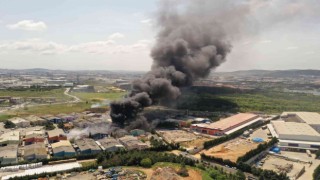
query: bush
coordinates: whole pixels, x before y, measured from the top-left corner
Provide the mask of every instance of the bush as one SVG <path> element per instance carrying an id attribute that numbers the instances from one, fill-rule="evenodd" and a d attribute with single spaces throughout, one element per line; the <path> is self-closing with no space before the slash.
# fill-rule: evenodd
<path id="1" fill-rule="evenodd" d="M 184 164 L 183 164 L 177 173 L 178 174 L 183 177 L 188 177 L 189 175 L 188 171 Z"/>
<path id="2" fill-rule="evenodd" d="M 11 128 L 15 128 L 16 126 L 14 123 L 8 120 L 4 122 L 4 127 L 7 129 Z"/>
<path id="3" fill-rule="evenodd" d="M 141 160 L 140 163 L 141 166 L 146 168 L 150 168 L 152 166 L 152 162 L 150 158 L 145 158 Z"/>

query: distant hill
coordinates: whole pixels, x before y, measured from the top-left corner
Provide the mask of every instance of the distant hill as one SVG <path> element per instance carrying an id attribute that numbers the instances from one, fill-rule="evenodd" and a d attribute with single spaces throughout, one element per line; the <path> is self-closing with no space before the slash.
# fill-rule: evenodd
<path id="1" fill-rule="evenodd" d="M 315 76 L 319 76 L 320 78 L 320 70 L 245 70 L 243 71 L 225 72 L 214 72 L 213 75 L 218 74 L 216 75 L 234 76 L 247 77 L 251 76 L 266 77 L 300 77 L 307 76 L 305 77 Z"/>

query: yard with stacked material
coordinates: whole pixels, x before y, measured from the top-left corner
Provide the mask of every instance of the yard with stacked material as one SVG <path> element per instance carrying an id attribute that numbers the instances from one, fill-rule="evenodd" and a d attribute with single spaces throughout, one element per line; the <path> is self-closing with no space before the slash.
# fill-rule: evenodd
<path id="1" fill-rule="evenodd" d="M 191 141 L 198 139 L 198 136 L 192 133 L 186 131 L 180 130 L 160 130 L 156 132 L 161 136 L 169 143 L 181 143 Z"/>

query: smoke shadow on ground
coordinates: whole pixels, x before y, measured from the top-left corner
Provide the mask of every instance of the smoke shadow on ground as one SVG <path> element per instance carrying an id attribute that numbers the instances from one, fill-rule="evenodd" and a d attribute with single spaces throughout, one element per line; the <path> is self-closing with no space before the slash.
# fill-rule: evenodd
<path id="1" fill-rule="evenodd" d="M 238 112 L 239 108 L 238 104 L 235 103 L 229 100 L 220 98 L 215 95 L 224 94 L 228 94 L 239 93 L 239 90 L 227 88 L 223 88 L 203 87 L 191 87 L 193 88 L 184 89 L 182 95 L 177 99 L 176 103 L 175 108 L 180 109 L 187 109 L 191 111 L 209 111 L 213 112 L 217 111 Z"/>

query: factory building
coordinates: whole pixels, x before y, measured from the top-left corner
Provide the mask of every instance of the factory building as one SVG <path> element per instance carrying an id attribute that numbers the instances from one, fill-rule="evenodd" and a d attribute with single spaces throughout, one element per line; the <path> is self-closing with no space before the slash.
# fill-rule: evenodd
<path id="1" fill-rule="evenodd" d="M 15 117 L 8 120 L 10 121 L 14 124 L 15 124 L 16 127 L 21 128 L 29 127 L 30 126 L 30 122 L 22 118 L 18 117 Z"/>
<path id="2" fill-rule="evenodd" d="M 47 131 L 48 139 L 49 143 L 59 142 L 59 141 L 63 140 L 67 140 L 67 138 L 65 134 L 62 129 L 57 128 L 53 129 L 55 130 Z"/>
<path id="3" fill-rule="evenodd" d="M 12 131 L 5 133 L 0 136 L 0 146 L 6 146 L 10 144 L 19 144 L 20 142 L 20 132 L 18 131 Z"/>
<path id="4" fill-rule="evenodd" d="M 1 165 L 8 164 L 14 164 L 18 162 L 18 144 L 12 144 L 2 147 L 0 147 L 0 161 Z"/>
<path id="5" fill-rule="evenodd" d="M 61 140 L 61 141 L 51 144 L 52 149 L 53 153 L 53 156 L 56 157 L 60 157 L 75 156 L 76 154 L 76 153 L 70 142 L 66 140 Z"/>
<path id="6" fill-rule="evenodd" d="M 195 124 L 191 125 L 191 130 L 205 134 L 214 135 L 221 135 L 230 134 L 236 131 L 246 127 L 254 123 L 256 123 L 262 120 L 259 116 L 254 114 L 248 113 L 240 113 L 224 119 L 219 120 L 219 121 L 211 123 L 207 123 Z"/>
<path id="7" fill-rule="evenodd" d="M 138 138 L 133 136 L 125 136 L 119 139 L 119 141 L 124 145 L 127 150 L 133 150 L 135 149 L 140 150 L 145 149 L 150 147 L 145 143 L 141 142 L 143 141 L 138 140 Z"/>
<path id="8" fill-rule="evenodd" d="M 110 152 L 114 152 L 119 150 L 120 149 L 124 149 L 124 146 L 119 142 L 115 139 L 110 137 L 106 137 L 106 138 L 101 139 L 95 142 L 101 147 L 102 150 Z"/>
<path id="9" fill-rule="evenodd" d="M 319 130 L 320 120 L 320 116 L 318 113 L 308 112 L 284 112 L 281 116 L 279 120 L 272 121 L 268 126 L 272 136 L 279 138 L 279 145 L 282 150 L 303 151 L 309 150 L 314 151 L 318 150 L 320 147 L 320 135 Z"/>
<path id="10" fill-rule="evenodd" d="M 75 140 L 75 143 L 77 147 L 79 153 L 82 154 L 96 154 L 100 152 L 101 150 L 98 144 L 96 144 L 96 142 L 92 139 L 86 138 L 81 139 Z"/>
<path id="11" fill-rule="evenodd" d="M 40 159 L 47 159 L 47 151 L 44 143 L 43 142 L 40 142 L 25 146 L 24 149 L 23 156 L 24 160 L 33 161 L 31 160 Z"/>

